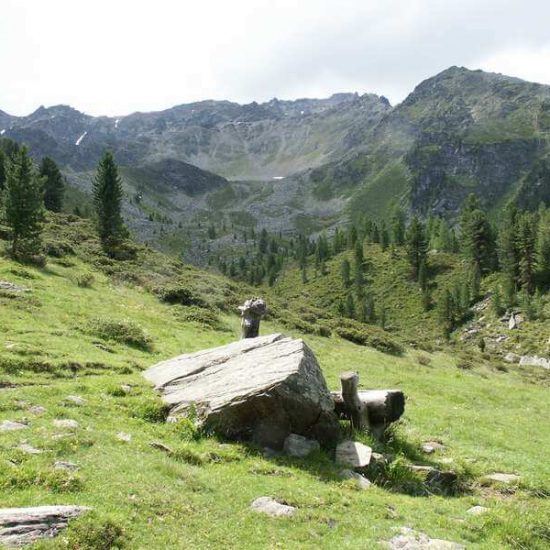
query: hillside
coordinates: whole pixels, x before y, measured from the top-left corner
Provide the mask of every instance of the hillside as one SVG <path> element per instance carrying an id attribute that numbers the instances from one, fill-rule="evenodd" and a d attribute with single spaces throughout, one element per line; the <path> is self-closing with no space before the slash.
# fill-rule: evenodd
<path id="1" fill-rule="evenodd" d="M 201 271 L 141 246 L 136 261 L 115 262 L 102 255 L 88 221 L 76 217 L 52 216 L 48 225 L 46 239 L 50 255 L 47 268 L 26 267 L 0 256 L 0 279 L 27 291 L 7 288 L 0 289 L 0 420 L 29 422 L 26 429 L 1 433 L 0 493 L 5 507 L 58 503 L 76 503 L 93 507 L 94 523 L 83 517 L 53 541 L 40 544 L 36 548 L 95 548 L 119 537 L 127 548 L 180 548 L 182 544 L 202 548 L 242 547 L 375 548 L 407 526 L 438 538 L 464 543 L 469 548 L 547 548 L 548 539 L 550 471 L 543 457 L 549 452 L 545 419 L 548 415 L 547 380 L 528 367 L 497 368 L 491 361 L 476 362 L 466 371 L 455 353 L 407 350 L 400 356 L 390 355 L 337 338 L 308 334 L 281 325 L 287 308 L 298 317 L 308 307 L 313 312 L 317 285 L 335 286 L 331 278 L 312 280 L 301 303 L 291 293 L 293 272 L 288 273 L 287 290 L 267 298 L 275 310 L 261 333 L 281 331 L 304 337 L 316 354 L 331 388 L 337 388 L 341 370 L 357 370 L 365 387 L 401 387 L 408 397 L 405 416 L 385 446 L 372 442 L 364 435 L 355 435 L 395 458 L 374 486 L 363 492 L 340 478 L 328 450 L 308 458 L 266 457 L 261 450 L 244 444 L 228 443 L 193 431 L 188 423 L 164 424 L 160 402 L 139 373 L 149 365 L 175 355 L 227 343 L 237 338 L 238 322 L 234 307 L 252 292 L 247 286 Z M 451 467 L 460 475 L 460 490 L 453 496 L 426 493 L 419 478 L 404 467 L 410 462 Z M 261 495 L 272 495 L 299 508 L 294 518 L 268 518 L 249 511 L 250 501 Z M 487 485 L 481 477 L 496 470 L 520 475 L 518 486 Z M 422 452 L 422 442 L 439 440 L 446 448 L 432 456 Z M 367 248 L 376 272 L 384 269 L 384 255 Z M 77 420 L 76 429 L 55 427 L 55 419 Z M 54 469 L 56 460 L 74 463 L 76 471 Z M 175 451 L 169 455 L 149 444 L 158 440 Z M 466 513 L 475 504 L 490 510 L 479 516 Z M 18 448 L 23 442 L 43 453 L 29 454 Z M 83 398 L 83 402 L 67 399 L 70 395 Z"/>

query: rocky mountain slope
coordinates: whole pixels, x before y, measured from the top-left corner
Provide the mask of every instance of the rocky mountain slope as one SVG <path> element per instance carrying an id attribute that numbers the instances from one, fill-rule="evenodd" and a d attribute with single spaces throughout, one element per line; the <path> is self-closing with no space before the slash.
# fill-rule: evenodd
<path id="1" fill-rule="evenodd" d="M 513 197 L 525 208 L 550 199 L 550 161 L 548 157 L 548 137 L 550 129 L 550 87 L 500 75 L 453 67 L 419 84 L 402 103 L 392 108 L 386 99 L 372 94 L 338 94 L 323 100 L 278 101 L 240 105 L 226 101 L 204 101 L 153 113 L 137 113 L 121 118 L 91 117 L 66 106 L 42 107 L 27 117 L 12 117 L 0 111 L 0 131 L 2 135 L 28 144 L 36 157 L 51 155 L 64 169 L 72 185 L 89 192 L 93 170 L 104 147 L 113 149 L 123 172 L 127 190 L 126 216 L 137 237 L 180 252 L 183 247 L 188 258 L 200 263 L 206 258 L 199 245 L 204 236 L 197 229 L 214 222 L 228 229 L 216 238 L 213 249 L 233 242 L 237 231 L 247 227 L 265 227 L 272 232 L 315 232 L 366 213 L 376 219 L 389 213 L 395 204 L 422 214 L 432 212 L 454 219 L 465 196 L 474 191 L 494 213 Z"/>

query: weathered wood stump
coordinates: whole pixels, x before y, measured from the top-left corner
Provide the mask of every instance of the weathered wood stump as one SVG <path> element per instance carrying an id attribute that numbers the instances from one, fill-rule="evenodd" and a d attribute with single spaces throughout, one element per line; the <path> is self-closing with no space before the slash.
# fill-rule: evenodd
<path id="1" fill-rule="evenodd" d="M 60 530 L 66 528 L 70 520 L 77 517 L 90 508 L 70 505 L 71 506 L 43 506 L 28 508 L 16 508 L 0 509 L 0 546 L 13 547 L 19 547 L 30 544 L 41 538 L 50 538 L 56 536 Z"/>
<path id="2" fill-rule="evenodd" d="M 376 437 L 380 439 L 390 424 L 400 418 L 404 411 L 405 399 L 402 390 L 380 390 L 358 391 L 359 377 L 357 373 L 351 372 L 343 372 L 340 377 L 342 392 L 332 392 L 336 413 L 341 417 L 348 418 L 351 422 L 353 428 L 357 430 L 368 430 Z"/>
<path id="3" fill-rule="evenodd" d="M 241 311 L 241 339 L 250 338 L 256 338 L 259 334 L 260 321 L 267 312 L 267 306 L 264 300 L 258 297 L 254 297 L 245 301 L 244 306 L 239 306 L 239 310 Z"/>

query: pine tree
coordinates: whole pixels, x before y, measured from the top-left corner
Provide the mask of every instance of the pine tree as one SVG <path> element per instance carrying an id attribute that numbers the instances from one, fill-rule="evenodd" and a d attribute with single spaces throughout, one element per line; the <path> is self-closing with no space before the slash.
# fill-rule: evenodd
<path id="1" fill-rule="evenodd" d="M 528 212 L 524 212 L 519 216 L 517 226 L 517 247 L 519 254 L 519 284 L 529 295 L 534 291 L 534 278 L 536 251 L 536 238 L 535 219 L 534 215 Z"/>
<path id="2" fill-rule="evenodd" d="M 536 255 L 536 262 L 540 283 L 546 288 L 550 283 L 550 210 L 546 209 L 541 209 L 539 213 L 539 222 L 537 230 Z"/>
<path id="3" fill-rule="evenodd" d="M 124 224 L 121 213 L 121 207 L 123 195 L 122 183 L 118 173 L 118 169 L 111 152 L 106 151 L 98 165 L 96 176 L 93 183 L 93 196 L 97 219 L 97 229 L 104 250 L 111 256 L 115 256 L 121 244 L 128 236 L 128 232 Z"/>
<path id="4" fill-rule="evenodd" d="M 507 278 L 506 284 L 508 288 L 515 288 L 518 282 L 519 276 L 519 256 L 517 248 L 517 222 L 518 212 L 515 205 L 511 202 L 505 209 L 502 215 L 502 222 L 499 229 L 498 248 L 498 256 L 500 268 Z"/>
<path id="5" fill-rule="evenodd" d="M 389 234 L 384 221 L 382 221 L 380 231 L 380 243 L 382 251 L 386 250 L 389 244 Z"/>
<path id="6" fill-rule="evenodd" d="M 356 288 L 357 293 L 361 296 L 362 294 L 364 283 L 364 263 L 363 246 L 361 242 L 357 241 L 355 245 L 354 254 L 354 281 Z"/>
<path id="7" fill-rule="evenodd" d="M 415 279 L 418 279 L 421 263 L 426 263 L 428 246 L 424 226 L 417 216 L 414 216 L 406 232 L 406 246 L 408 259 L 413 271 L 413 275 Z"/>
<path id="8" fill-rule="evenodd" d="M 8 167 L 5 184 L 5 219 L 7 224 L 12 230 L 12 237 L 11 252 L 14 257 L 27 260 L 40 253 L 41 249 L 41 241 L 42 225 L 44 220 L 43 197 L 43 183 L 34 170 L 26 148 L 22 147 L 14 156 Z"/>
<path id="9" fill-rule="evenodd" d="M 354 318 L 355 316 L 355 303 L 353 297 L 351 293 L 346 296 L 345 311 L 346 317 L 350 318 Z"/>
<path id="10" fill-rule="evenodd" d="M 344 259 L 341 264 L 341 271 L 342 283 L 345 288 L 348 288 L 351 284 L 350 276 L 351 274 L 351 267 L 350 263 L 348 259 Z"/>
<path id="11" fill-rule="evenodd" d="M 394 209 L 391 220 L 391 231 L 392 243 L 398 246 L 402 246 L 405 241 L 405 215 L 403 211 L 398 207 Z"/>
<path id="12" fill-rule="evenodd" d="M 461 242 L 463 253 L 466 259 L 476 264 L 479 268 L 481 272 L 491 271 L 494 266 L 494 237 L 493 232 L 486 215 L 481 209 L 480 204 L 476 196 L 471 194 L 464 203 L 461 215 Z"/>
<path id="13" fill-rule="evenodd" d="M 438 316 L 441 328 L 446 339 L 448 339 L 452 331 L 454 322 L 453 317 L 453 300 L 450 291 L 446 289 L 440 299 L 438 303 Z"/>
<path id="14" fill-rule="evenodd" d="M 418 278 L 418 282 L 420 287 L 422 291 L 426 291 L 428 284 L 428 280 L 426 262 L 422 261 L 419 268 Z"/>
<path id="15" fill-rule="evenodd" d="M 46 209 L 53 212 L 59 212 L 62 210 L 65 187 L 64 179 L 56 163 L 48 157 L 43 157 L 39 174 L 44 180 L 44 204 Z"/>

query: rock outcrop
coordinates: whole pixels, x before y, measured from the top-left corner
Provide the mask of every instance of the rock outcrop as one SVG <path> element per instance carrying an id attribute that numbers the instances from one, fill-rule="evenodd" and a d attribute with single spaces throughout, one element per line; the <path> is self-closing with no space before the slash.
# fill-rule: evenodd
<path id="1" fill-rule="evenodd" d="M 263 446 L 280 449 L 288 435 L 292 433 L 315 439 L 323 445 L 334 444 L 340 432 L 332 398 L 313 352 L 303 341 L 286 337 L 278 333 L 266 336 L 246 339 L 221 347 L 184 355 L 160 363 L 145 371 L 144 376 L 162 393 L 163 399 L 170 407 L 170 419 L 195 414 L 199 424 L 232 439 L 249 439 Z"/>
<path id="2" fill-rule="evenodd" d="M 20 547 L 32 543 L 41 538 L 50 538 L 56 536 L 58 532 L 66 527 L 70 520 L 77 517 L 90 508 L 72 505 L 70 506 L 43 506 L 28 508 L 16 508 L 0 509 L 0 545 L 7 547 Z"/>

